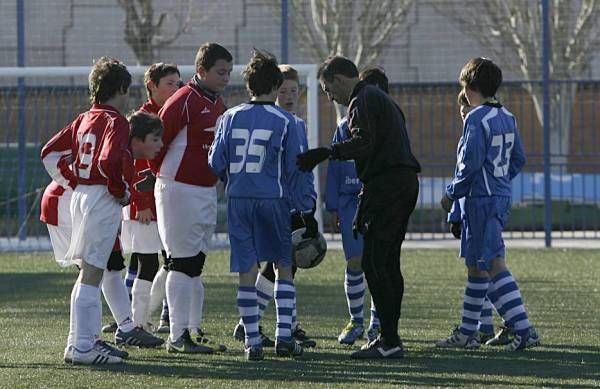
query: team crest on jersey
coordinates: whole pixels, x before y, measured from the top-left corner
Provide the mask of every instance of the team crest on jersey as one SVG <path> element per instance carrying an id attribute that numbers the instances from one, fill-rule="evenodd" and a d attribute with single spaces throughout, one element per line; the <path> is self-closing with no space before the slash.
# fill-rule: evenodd
<path id="1" fill-rule="evenodd" d="M 142 170 L 137 174 L 144 178 L 134 184 L 134 188 L 139 192 L 153 192 L 156 180 L 156 177 L 150 168 Z"/>

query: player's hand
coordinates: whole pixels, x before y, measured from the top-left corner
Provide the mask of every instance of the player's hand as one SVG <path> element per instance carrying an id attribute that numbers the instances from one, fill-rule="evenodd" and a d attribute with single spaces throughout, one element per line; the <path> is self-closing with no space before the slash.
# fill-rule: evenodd
<path id="1" fill-rule="evenodd" d="M 153 211 L 149 208 L 145 209 L 137 212 L 137 219 L 140 223 L 148 225 L 153 220 L 154 216 Z"/>
<path id="2" fill-rule="evenodd" d="M 297 155 L 297 165 L 300 170 L 305 172 L 309 172 L 313 170 L 316 165 L 325 160 L 329 158 L 331 154 L 331 149 L 327 147 L 318 147 L 320 148 L 311 149 L 303 153 Z"/>
<path id="3" fill-rule="evenodd" d="M 461 223 L 450 223 L 450 228 L 449 226 L 450 231 L 455 238 L 457 239 L 461 239 L 461 232 L 462 226 L 461 228 Z"/>
<path id="4" fill-rule="evenodd" d="M 446 194 L 444 194 L 440 202 L 441 206 L 446 212 L 450 212 L 453 202 Z"/>
<path id="5" fill-rule="evenodd" d="M 305 233 L 301 237 L 305 239 L 308 238 L 313 238 L 317 237 L 319 231 L 318 230 L 318 223 L 314 216 L 314 211 L 309 213 L 303 214 L 304 223 L 305 223 L 306 229 Z"/>

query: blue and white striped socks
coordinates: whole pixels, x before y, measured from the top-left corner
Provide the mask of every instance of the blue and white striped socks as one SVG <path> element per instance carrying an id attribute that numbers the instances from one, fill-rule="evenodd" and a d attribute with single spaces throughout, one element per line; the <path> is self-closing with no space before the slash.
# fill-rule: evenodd
<path id="1" fill-rule="evenodd" d="M 259 310 L 257 300 L 257 294 L 256 287 L 252 286 L 239 286 L 238 289 L 237 300 L 237 304 L 240 317 L 244 325 L 245 331 L 245 343 L 246 347 L 256 346 L 261 344 L 261 340 L 259 336 L 259 331 L 258 327 L 259 323 Z"/>
<path id="2" fill-rule="evenodd" d="M 528 331 L 531 326 L 523 303 L 520 291 L 516 282 L 509 270 L 496 275 L 492 280 L 497 298 L 496 306 L 499 313 L 503 318 L 508 327 L 514 329 L 517 334 L 522 334 Z"/>
<path id="3" fill-rule="evenodd" d="M 292 341 L 291 331 L 292 329 L 292 317 L 294 308 L 295 294 L 295 288 L 293 282 L 291 281 L 277 279 L 275 283 L 275 298 L 277 317 L 276 339 L 278 342 L 282 341 L 288 343 Z"/>
<path id="4" fill-rule="evenodd" d="M 377 313 L 375 304 L 372 297 L 371 298 L 370 319 L 370 323 L 369 328 L 379 328 L 380 326 L 380 321 Z"/>
<path id="5" fill-rule="evenodd" d="M 470 335 L 477 331 L 481 312 L 484 300 L 488 289 L 489 281 L 488 277 L 475 277 L 469 276 L 467 286 L 465 290 L 463 306 L 462 321 L 460 327 L 460 332 L 465 335 Z"/>
<path id="6" fill-rule="evenodd" d="M 349 313 L 352 322 L 363 325 L 364 319 L 363 313 L 365 288 L 364 275 L 362 271 L 353 271 L 349 269 L 346 269 L 344 286 Z"/>
<path id="7" fill-rule="evenodd" d="M 492 304 L 486 294 L 481 312 L 480 319 L 479 331 L 483 333 L 490 334 L 494 332 L 493 320 L 492 313 Z"/>

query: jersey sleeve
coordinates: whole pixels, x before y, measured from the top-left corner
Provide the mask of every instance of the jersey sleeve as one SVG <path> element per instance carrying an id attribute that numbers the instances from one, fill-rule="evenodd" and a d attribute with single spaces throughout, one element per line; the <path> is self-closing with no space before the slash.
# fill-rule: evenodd
<path id="1" fill-rule="evenodd" d="M 74 188 L 77 184 L 77 179 L 71 167 L 73 159 L 72 150 L 73 138 L 73 129 L 76 124 L 77 120 L 75 120 L 56 134 L 43 146 L 40 156 L 46 170 L 53 180 L 66 189 L 67 186 Z"/>
<path id="2" fill-rule="evenodd" d="M 346 160 L 357 159 L 368 156 L 372 150 L 374 142 L 374 129 L 372 125 L 369 121 L 369 115 L 373 116 L 377 115 L 378 104 L 374 101 L 370 102 L 367 100 L 377 100 L 377 96 L 372 96 L 372 99 L 368 99 L 367 92 L 354 100 L 349 108 L 348 117 L 348 125 L 351 137 L 344 141 L 336 144 L 332 146 L 332 158 L 337 159 Z"/>
<path id="3" fill-rule="evenodd" d="M 450 211 L 448 214 L 448 218 L 447 219 L 448 223 L 460 223 L 462 218 L 461 217 L 461 212 L 459 200 L 454 200 Z"/>
<path id="4" fill-rule="evenodd" d="M 162 162 L 170 145 L 181 130 L 189 121 L 189 115 L 187 103 L 179 104 L 165 105 L 159 112 L 159 116 L 163 124 L 163 134 L 162 138 L 163 146 L 157 156 L 151 162 L 152 171 L 158 172 Z"/>
<path id="5" fill-rule="evenodd" d="M 311 212 L 315 206 L 315 199 L 310 195 L 311 191 L 306 173 L 302 172 L 297 168 L 296 161 L 297 156 L 301 151 L 302 140 L 295 121 L 288 122 L 288 129 L 286 133 L 284 147 L 285 156 L 284 161 L 284 166 L 286 173 L 292 206 L 292 211 L 305 212 Z M 312 191 L 315 191 L 313 186 Z"/>
<path id="6" fill-rule="evenodd" d="M 128 149 L 128 136 L 129 128 L 126 120 L 122 120 L 116 119 L 113 126 L 108 130 L 104 143 L 98 159 L 98 166 L 102 175 L 106 177 L 108 190 L 113 196 L 119 199 L 129 195 L 128 190 L 128 182 L 124 176 L 124 166 L 132 170 L 125 172 L 125 176 L 133 172 L 133 161 Z M 127 165 L 123 164 L 126 160 L 130 161 Z"/>
<path id="7" fill-rule="evenodd" d="M 470 116 L 465 123 L 465 127 L 462 146 L 459 150 L 455 172 L 455 175 L 451 183 L 446 187 L 446 196 L 453 200 L 466 196 L 469 192 L 475 175 L 482 169 L 486 154 L 486 145 L 482 123 L 473 123 Z"/>
<path id="8" fill-rule="evenodd" d="M 225 115 L 222 115 L 217 122 L 215 137 L 209 151 L 208 157 L 209 159 L 209 165 L 212 170 L 222 181 L 226 182 L 227 171 L 229 164 L 227 140 L 228 129 L 227 128 L 229 121 Z"/>
<path id="9" fill-rule="evenodd" d="M 511 154 L 509 168 L 509 176 L 510 180 L 517 176 L 521 171 L 526 162 L 525 154 L 520 135 L 515 122 L 515 132 L 513 149 Z"/>

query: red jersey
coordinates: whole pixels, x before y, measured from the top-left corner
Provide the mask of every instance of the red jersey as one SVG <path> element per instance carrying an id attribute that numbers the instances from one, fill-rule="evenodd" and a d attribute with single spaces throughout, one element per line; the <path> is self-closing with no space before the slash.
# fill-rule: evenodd
<path id="1" fill-rule="evenodd" d="M 128 185 L 123 176 L 123 167 L 124 159 L 130 154 L 128 149 L 129 137 L 129 125 L 125 117 L 114 108 L 108 105 L 94 104 L 90 110 L 82 114 L 77 118 L 73 127 L 73 146 L 72 151 L 75 157 L 74 162 L 74 171 L 80 185 L 106 185 L 110 193 L 117 198 L 121 198 L 128 194 Z"/>
<path id="2" fill-rule="evenodd" d="M 139 159 L 134 160 L 134 172 L 130 188 L 131 196 L 129 218 L 132 220 L 137 220 L 137 212 L 147 209 L 151 209 L 154 215 L 152 220 L 156 220 L 156 210 L 154 194 L 154 186 L 156 177 L 151 168 L 150 161 Z M 139 111 L 158 114 L 160 107 L 151 98 L 140 107 Z"/>
<path id="3" fill-rule="evenodd" d="M 139 111 L 141 111 L 158 115 L 159 111 L 162 108 L 155 101 L 150 98 L 139 108 Z"/>
<path id="4" fill-rule="evenodd" d="M 59 198 L 63 195 L 66 190 L 70 190 L 77 185 L 77 179 L 71 168 L 72 156 L 72 146 L 73 126 L 77 124 L 77 119 L 56 134 L 43 146 L 40 156 L 46 170 L 53 180 L 46 188 L 42 196 L 40 212 L 40 221 L 47 224 L 58 226 L 58 204 Z"/>
<path id="5" fill-rule="evenodd" d="M 157 158 L 152 161 L 154 167 L 158 172 L 158 176 L 168 178 L 183 183 L 205 187 L 214 186 L 217 182 L 217 178 L 208 165 L 208 153 L 214 139 L 214 133 L 217 120 L 225 110 L 225 104 L 220 96 L 212 96 L 209 91 L 204 90 L 193 81 L 182 87 L 169 98 L 158 114 L 162 118 L 164 130 L 163 139 L 164 146 Z"/>

